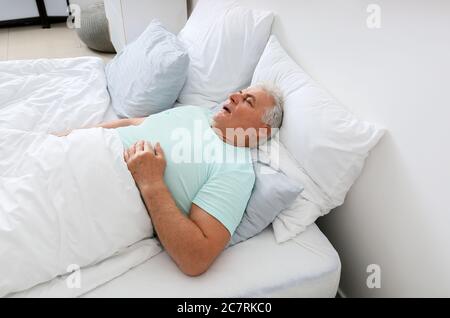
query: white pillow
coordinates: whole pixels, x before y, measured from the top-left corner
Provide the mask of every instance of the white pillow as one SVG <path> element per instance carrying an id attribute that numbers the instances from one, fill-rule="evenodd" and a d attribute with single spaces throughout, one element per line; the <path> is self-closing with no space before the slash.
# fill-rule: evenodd
<path id="1" fill-rule="evenodd" d="M 269 38 L 273 19 L 273 13 L 266 11 L 253 10 L 236 6 L 235 1 L 223 0 L 200 0 L 186 24 L 178 36 L 188 50 L 190 61 L 187 79 L 178 99 L 179 103 L 210 107 L 225 100 L 230 93 L 246 87 L 250 84 L 251 78 L 257 63 Z"/>
<path id="2" fill-rule="evenodd" d="M 297 202 L 290 208 L 282 212 L 273 223 L 274 231 L 278 241 L 283 241 L 298 234 L 316 219 L 318 215 L 324 215 L 337 206 L 342 204 L 349 189 L 361 172 L 366 157 L 382 136 L 385 131 L 371 123 L 358 119 L 340 104 L 306 74 L 287 54 L 281 46 L 275 36 L 271 36 L 257 66 L 251 84 L 259 82 L 272 82 L 283 91 L 285 98 L 284 119 L 279 134 L 280 143 L 275 139 L 269 145 L 275 145 L 278 150 L 266 155 L 270 156 L 272 166 L 277 166 L 290 177 L 302 183 L 305 188 Z M 315 209 L 311 204 L 316 205 Z"/>
<path id="3" fill-rule="evenodd" d="M 172 107 L 182 88 L 186 78 L 189 60 L 186 50 L 176 36 L 165 29 L 159 21 L 153 20 L 142 34 L 134 41 L 126 46 L 106 67 L 106 75 L 113 108 L 120 117 L 145 117 Z"/>

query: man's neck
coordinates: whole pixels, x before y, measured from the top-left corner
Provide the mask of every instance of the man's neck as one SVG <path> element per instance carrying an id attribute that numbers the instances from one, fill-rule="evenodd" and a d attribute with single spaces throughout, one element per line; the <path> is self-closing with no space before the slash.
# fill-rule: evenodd
<path id="1" fill-rule="evenodd" d="M 227 136 L 226 131 L 228 129 L 224 128 L 225 132 L 224 133 L 223 129 L 218 128 L 213 125 L 210 126 L 217 135 L 223 142 L 231 145 L 237 147 L 249 147 L 248 143 L 247 138 L 244 137 L 245 140 L 243 145 L 239 145 L 243 143 L 238 141 L 242 138 L 240 138 L 235 134 L 231 134 L 231 136 Z"/>
<path id="2" fill-rule="evenodd" d="M 216 127 L 213 125 L 211 125 L 211 127 L 218 137 L 225 143 L 229 144 L 233 146 L 235 146 L 234 138 L 232 141 L 230 138 L 230 140 L 226 138 L 226 133 L 224 133 L 221 129 Z"/>

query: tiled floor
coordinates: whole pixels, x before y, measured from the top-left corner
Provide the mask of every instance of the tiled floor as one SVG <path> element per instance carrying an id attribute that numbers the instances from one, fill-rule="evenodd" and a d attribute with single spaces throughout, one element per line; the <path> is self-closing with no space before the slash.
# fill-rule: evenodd
<path id="1" fill-rule="evenodd" d="M 39 58 L 54 58 L 87 56 L 97 56 L 103 58 L 106 63 L 113 58 L 115 54 L 103 53 L 94 51 L 88 48 L 78 37 L 75 30 L 67 28 L 65 23 L 52 24 L 51 29 L 43 29 L 40 25 L 32 26 L 26 26 L 10 28 L 4 28 L 0 29 L 0 60 L 30 59 Z"/>

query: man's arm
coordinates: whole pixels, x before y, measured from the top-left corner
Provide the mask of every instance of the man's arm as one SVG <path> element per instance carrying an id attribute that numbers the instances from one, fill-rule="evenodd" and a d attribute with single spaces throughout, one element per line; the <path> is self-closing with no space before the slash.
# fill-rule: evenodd
<path id="1" fill-rule="evenodd" d="M 140 141 L 128 149 L 124 154 L 128 167 L 136 182 L 146 205 L 159 238 L 166 250 L 181 270 L 186 274 L 192 276 L 200 275 L 207 270 L 229 241 L 230 235 L 227 229 L 217 220 L 205 211 L 193 203 L 189 215 L 185 216 L 177 207 L 163 179 L 165 166 L 164 154 L 158 142 L 154 150 L 151 145 L 144 141 Z"/>
<path id="2" fill-rule="evenodd" d="M 137 125 L 141 124 L 145 117 L 141 117 L 143 118 L 127 118 L 121 119 L 105 122 L 95 126 L 91 127 L 92 128 L 96 127 L 109 128 L 115 128 L 128 126 L 133 125 Z M 66 136 L 72 132 L 72 130 L 68 130 L 63 132 L 58 133 L 54 133 L 54 135 L 59 136 L 59 137 Z"/>

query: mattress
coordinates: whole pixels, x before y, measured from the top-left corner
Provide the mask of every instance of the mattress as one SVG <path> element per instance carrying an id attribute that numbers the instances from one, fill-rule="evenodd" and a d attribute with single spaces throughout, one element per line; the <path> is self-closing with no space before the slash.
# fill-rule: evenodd
<path id="1" fill-rule="evenodd" d="M 217 297 L 335 297 L 339 283 L 341 266 L 339 257 L 333 246 L 314 223 L 304 232 L 293 239 L 281 244 L 276 243 L 272 230 L 268 228 L 253 238 L 226 249 L 207 272 L 197 277 L 189 277 L 181 273 L 166 252 L 162 252 L 109 282 L 87 293 L 82 297 Z"/>

